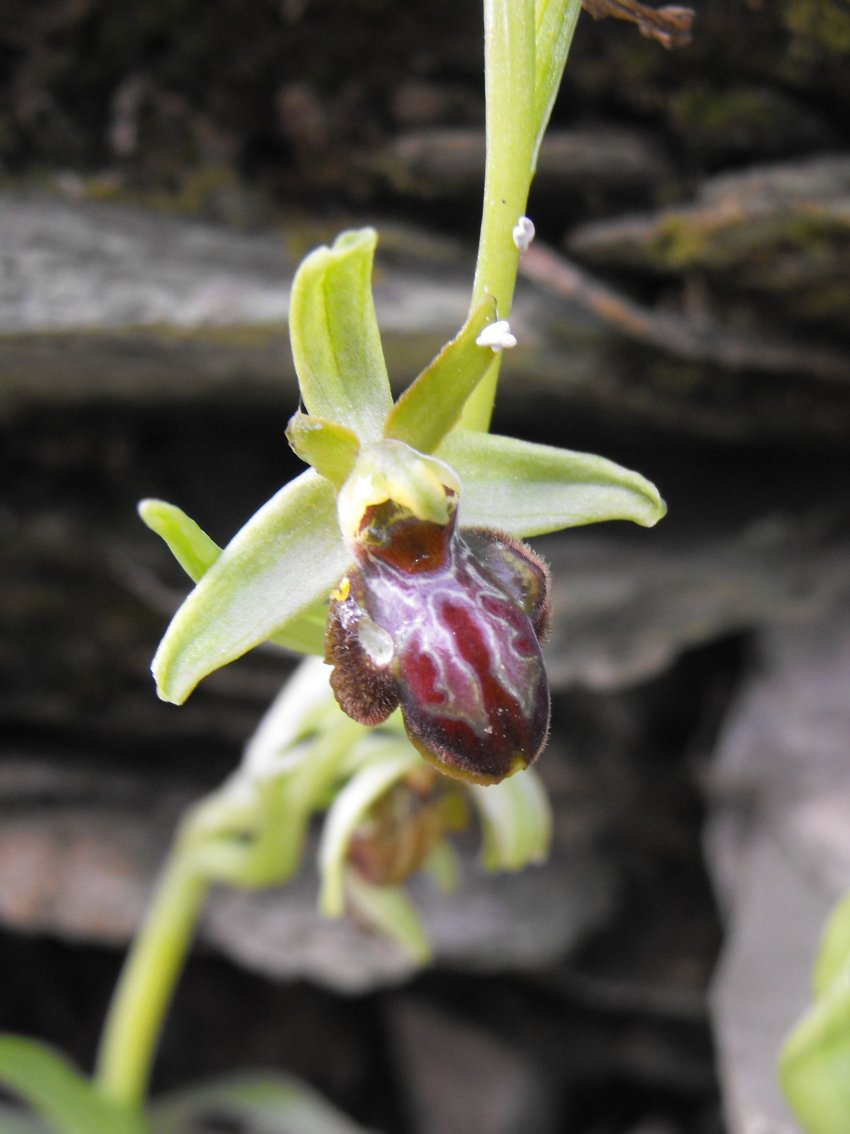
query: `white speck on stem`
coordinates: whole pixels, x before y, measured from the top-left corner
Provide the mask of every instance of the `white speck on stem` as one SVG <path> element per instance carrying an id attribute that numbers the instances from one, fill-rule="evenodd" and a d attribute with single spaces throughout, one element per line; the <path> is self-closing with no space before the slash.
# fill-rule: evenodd
<path id="1" fill-rule="evenodd" d="M 535 226 L 529 217 L 525 216 L 521 216 L 512 231 L 512 235 L 515 246 L 519 249 L 520 253 L 526 252 L 535 236 Z"/>
<path id="2" fill-rule="evenodd" d="M 489 347 L 496 353 L 515 347 L 517 341 L 515 336 L 511 333 L 509 323 L 505 320 L 498 320 L 485 327 L 476 339 L 476 344 L 483 347 Z"/>

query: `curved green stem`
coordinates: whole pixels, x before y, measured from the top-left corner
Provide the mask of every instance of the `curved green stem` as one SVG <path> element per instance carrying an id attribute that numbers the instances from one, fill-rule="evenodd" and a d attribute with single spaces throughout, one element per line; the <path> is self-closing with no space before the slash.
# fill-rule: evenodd
<path id="1" fill-rule="evenodd" d="M 129 953 L 108 1013 L 99 1051 L 95 1082 L 104 1095 L 124 1104 L 141 1107 L 147 1091 L 152 1063 L 165 1016 L 185 960 L 209 885 L 190 857 L 180 853 L 179 845 L 173 851 L 166 864 L 144 924 Z"/>

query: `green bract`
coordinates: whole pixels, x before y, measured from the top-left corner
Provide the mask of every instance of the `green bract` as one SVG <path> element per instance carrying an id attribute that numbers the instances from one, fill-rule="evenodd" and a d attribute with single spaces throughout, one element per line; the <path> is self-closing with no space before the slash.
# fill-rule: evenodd
<path id="1" fill-rule="evenodd" d="M 371 293 L 371 275 L 376 239 L 373 229 L 343 233 L 331 248 L 323 247 L 307 257 L 295 277 L 289 330 L 306 414 L 295 414 L 288 433 L 296 452 L 315 466 L 288 484 L 263 506 L 222 551 L 180 510 L 161 502 L 146 501 L 139 507 L 143 520 L 162 537 L 197 585 L 174 616 L 151 666 L 161 698 L 182 704 L 202 678 L 268 639 L 303 653 L 322 653 L 325 602 L 351 561 L 338 525 L 336 494 L 364 464 L 357 459 L 364 445 L 370 449 L 369 476 L 380 472 L 383 439 L 388 440 L 386 476 L 400 475 L 392 464 L 405 447 L 438 456 L 455 470 L 461 482 L 462 523 L 495 527 L 521 538 L 602 520 L 625 519 L 650 527 L 664 515 L 665 507 L 654 486 L 639 475 L 600 457 L 457 428 L 464 404 L 489 367 L 493 351 L 476 343 L 480 331 L 496 317 L 493 304 L 486 299 L 477 305 L 459 333 L 393 405 Z"/>

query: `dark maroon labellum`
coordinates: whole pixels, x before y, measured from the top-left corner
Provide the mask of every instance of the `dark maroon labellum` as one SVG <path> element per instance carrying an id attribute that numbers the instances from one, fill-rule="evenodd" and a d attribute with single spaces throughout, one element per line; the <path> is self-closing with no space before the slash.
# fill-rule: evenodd
<path id="1" fill-rule="evenodd" d="M 540 644 L 548 619 L 548 570 L 528 547 L 504 533 L 476 528 L 456 530 L 454 516 L 445 525 L 419 519 L 390 501 L 365 509 L 354 549 L 357 564 L 332 598 L 326 641 L 326 660 L 335 666 L 330 682 L 341 708 L 354 719 L 370 726 L 382 722 L 400 703 L 407 734 L 416 748 L 442 772 L 476 783 L 495 783 L 533 762 L 546 742 L 549 718 L 549 697 Z"/>

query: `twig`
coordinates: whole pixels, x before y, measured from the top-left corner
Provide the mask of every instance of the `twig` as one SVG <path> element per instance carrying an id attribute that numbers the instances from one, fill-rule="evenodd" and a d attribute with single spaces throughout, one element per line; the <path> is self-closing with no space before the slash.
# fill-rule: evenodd
<path id="1" fill-rule="evenodd" d="M 850 358 L 842 352 L 785 340 L 768 341 L 731 331 L 709 320 L 696 324 L 678 315 L 658 312 L 642 306 L 603 284 L 546 245 L 537 240 L 522 258 L 520 270 L 522 275 L 554 294 L 574 301 L 629 337 L 690 361 L 708 361 L 731 370 L 754 370 L 768 373 L 801 375 L 844 385 L 850 382 Z"/>
<path id="2" fill-rule="evenodd" d="M 656 40 L 668 49 L 684 46 L 691 42 L 691 29 L 695 14 L 691 8 L 676 6 L 666 6 L 656 10 L 636 0 L 583 0 L 583 7 L 595 19 L 611 17 L 632 22 L 637 25 L 642 35 Z"/>

